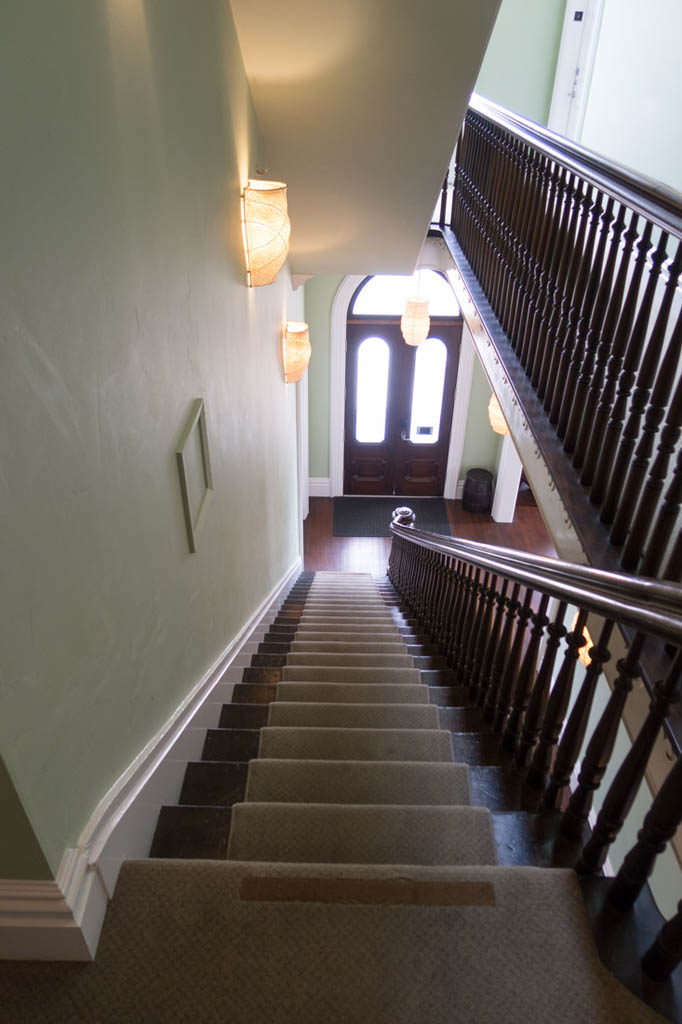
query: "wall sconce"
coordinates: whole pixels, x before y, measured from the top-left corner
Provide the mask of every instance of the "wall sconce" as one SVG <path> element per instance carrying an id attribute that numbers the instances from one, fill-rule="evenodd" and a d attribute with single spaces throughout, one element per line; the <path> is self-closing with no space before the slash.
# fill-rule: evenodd
<path id="1" fill-rule="evenodd" d="M 509 435 L 510 431 L 503 414 L 496 395 L 493 392 L 488 405 L 488 415 L 490 426 L 495 433 L 502 435 Z"/>
<path id="2" fill-rule="evenodd" d="M 242 197 L 242 223 L 247 266 L 248 286 L 260 286 L 273 283 L 287 258 L 290 233 L 290 223 L 287 211 L 287 185 L 281 182 L 257 180 L 249 180 Z"/>
<path id="3" fill-rule="evenodd" d="M 309 335 L 309 328 L 307 323 L 301 322 L 288 321 L 283 332 L 283 341 L 282 352 L 285 382 L 290 383 L 295 383 L 300 381 L 308 366 L 312 350 Z"/>
<path id="4" fill-rule="evenodd" d="M 405 341 L 408 345 L 417 346 L 425 340 L 428 334 L 430 326 L 430 318 L 428 312 L 428 299 L 422 299 L 417 296 L 408 297 L 404 314 L 401 318 L 401 331 Z"/>
<path id="5" fill-rule="evenodd" d="M 594 642 L 586 626 L 582 630 L 582 635 L 586 643 L 579 650 L 578 658 L 581 663 L 587 667 L 591 664 L 591 659 L 589 655 L 590 648 L 594 646 Z M 571 632 L 575 630 L 578 622 L 578 613 L 576 612 L 571 625 Z"/>

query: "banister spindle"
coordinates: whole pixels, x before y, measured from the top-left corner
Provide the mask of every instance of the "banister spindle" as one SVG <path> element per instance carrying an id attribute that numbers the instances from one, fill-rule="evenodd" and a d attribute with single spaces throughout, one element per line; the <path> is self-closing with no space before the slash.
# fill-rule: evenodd
<path id="1" fill-rule="evenodd" d="M 497 649 L 501 641 L 505 616 L 507 597 L 509 586 L 509 579 L 503 578 L 501 586 L 494 595 L 493 617 L 487 646 L 484 655 L 476 697 L 476 703 L 480 708 L 485 705 L 492 682 Z"/>
<path id="2" fill-rule="evenodd" d="M 552 214 L 558 186 L 556 166 L 546 157 L 542 164 L 540 189 L 541 197 L 537 210 L 537 223 L 531 253 L 531 257 L 523 292 L 519 294 L 514 330 L 521 339 L 520 358 L 527 374 L 530 375 L 535 355 L 532 345 L 533 335 L 532 328 L 533 320 L 538 310 L 538 301 L 541 294 L 545 264 L 551 244 L 549 234 Z"/>
<path id="3" fill-rule="evenodd" d="M 557 750 L 549 781 L 542 800 L 543 807 L 549 809 L 559 805 L 563 791 L 570 781 L 584 740 L 592 707 L 595 691 L 604 665 L 610 658 L 608 645 L 614 625 L 614 620 L 607 620 L 603 624 L 598 643 L 589 649 L 590 663 L 587 667 L 583 683 L 569 716 Z"/>
<path id="4" fill-rule="evenodd" d="M 469 585 L 468 598 L 462 615 L 462 630 L 460 636 L 460 642 L 453 668 L 457 675 L 458 684 L 465 685 L 465 673 L 468 662 L 469 652 L 477 614 L 481 585 L 482 570 L 475 568 Z"/>
<path id="5" fill-rule="evenodd" d="M 563 724 L 571 693 L 580 648 L 586 643 L 583 632 L 587 616 L 585 610 L 579 610 L 575 626 L 566 636 L 566 647 L 563 662 L 549 696 L 537 746 L 536 745 L 525 782 L 527 789 L 537 794 L 538 801 L 545 786 L 553 752 L 556 746 Z"/>
<path id="6" fill-rule="evenodd" d="M 473 618 L 473 623 L 466 651 L 466 655 L 462 669 L 461 684 L 471 688 L 473 676 L 476 652 L 487 605 L 486 597 L 490 579 L 490 572 L 485 572 L 479 581 L 476 591 L 477 598 Z"/>
<path id="7" fill-rule="evenodd" d="M 498 690 L 493 727 L 498 732 L 502 731 L 510 707 L 512 695 L 517 684 L 523 650 L 527 635 L 527 626 L 532 614 L 532 605 L 533 593 L 530 588 L 526 588 L 524 600 L 518 611 L 514 636 L 512 643 L 509 657 L 504 667 L 501 683 Z"/>
<path id="8" fill-rule="evenodd" d="M 486 720 L 492 722 L 495 716 L 498 692 L 501 685 L 504 669 L 510 657 L 513 638 L 513 629 L 515 616 L 520 607 L 518 599 L 520 588 L 520 584 L 514 582 L 510 597 L 505 600 L 505 616 L 503 629 L 499 643 L 496 649 L 494 662 L 491 668 L 490 683 L 487 692 L 484 710 L 484 716 Z"/>
<path id="9" fill-rule="evenodd" d="M 465 631 L 475 571 L 473 566 L 465 563 L 461 584 L 461 592 L 456 614 L 456 619 L 452 633 L 451 643 L 448 652 L 448 663 L 453 670 L 458 671 L 465 635 Z"/>
<path id="10" fill-rule="evenodd" d="M 477 703 L 483 682 L 483 674 L 487 655 L 493 645 L 492 627 L 497 595 L 498 577 L 491 574 L 485 590 L 484 602 L 485 606 L 480 629 L 478 634 L 472 671 L 469 683 L 469 695 L 473 704 Z"/>
<path id="11" fill-rule="evenodd" d="M 639 659 L 643 648 L 645 637 L 643 633 L 637 633 L 631 643 L 624 659 L 618 661 L 617 666 L 619 674 L 615 681 L 607 704 L 588 743 L 582 761 L 577 787 L 572 795 L 562 819 L 561 832 L 570 839 L 581 839 L 592 805 L 594 792 L 598 789 L 611 759 L 618 730 L 627 698 L 632 689 L 634 680 L 640 673 Z"/>
<path id="12" fill-rule="evenodd" d="M 663 851 L 682 821 L 682 757 L 679 757 L 668 774 L 645 817 L 635 845 L 628 853 L 609 891 L 609 902 L 623 912 L 632 906 L 653 870 L 656 859 Z"/>
<path id="13" fill-rule="evenodd" d="M 532 626 L 527 646 L 512 696 L 510 709 L 504 728 L 502 744 L 505 749 L 513 751 L 516 746 L 522 719 L 527 707 L 531 690 L 536 674 L 539 649 L 544 630 L 550 621 L 546 614 L 549 601 L 549 597 L 543 593 L 540 598 L 538 610 L 531 615 Z"/>
<path id="14" fill-rule="evenodd" d="M 583 850 L 579 870 L 588 873 L 598 871 L 603 866 L 610 845 L 619 833 L 636 797 L 655 743 L 670 706 L 680 700 L 680 688 L 682 681 L 682 651 L 678 651 L 666 679 L 654 685 L 654 693 L 647 718 L 631 746 L 614 778 L 602 805 L 591 837 Z"/>
<path id="15" fill-rule="evenodd" d="M 560 601 L 553 621 L 547 628 L 547 639 L 541 665 L 531 691 L 515 756 L 516 764 L 520 767 L 525 767 L 538 738 L 547 702 L 553 671 L 561 641 L 567 632 L 564 622 L 568 603 Z"/>

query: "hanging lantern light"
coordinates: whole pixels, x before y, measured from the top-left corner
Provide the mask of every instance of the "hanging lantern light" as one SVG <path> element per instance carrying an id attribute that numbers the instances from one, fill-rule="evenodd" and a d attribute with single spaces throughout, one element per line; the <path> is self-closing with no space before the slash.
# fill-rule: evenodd
<path id="1" fill-rule="evenodd" d="M 284 375 L 286 383 L 295 383 L 301 380 L 308 366 L 311 354 L 311 345 L 309 337 L 309 328 L 307 323 L 301 322 L 288 321 L 283 332 L 283 359 Z"/>
<path id="2" fill-rule="evenodd" d="M 242 222 L 247 265 L 248 286 L 262 286 L 274 282 L 287 257 L 290 232 L 290 223 L 287 210 L 287 185 L 276 181 L 250 180 L 243 191 L 242 208 Z"/>
<path id="3" fill-rule="evenodd" d="M 493 392 L 488 405 L 488 415 L 490 426 L 495 433 L 502 435 L 509 435 L 510 431 L 503 414 L 496 395 Z"/>
<path id="4" fill-rule="evenodd" d="M 417 296 L 408 297 L 404 314 L 401 318 L 401 331 L 405 341 L 408 345 L 417 346 L 423 342 L 428 335 L 430 326 L 430 318 L 428 312 L 428 299 L 423 299 Z"/>

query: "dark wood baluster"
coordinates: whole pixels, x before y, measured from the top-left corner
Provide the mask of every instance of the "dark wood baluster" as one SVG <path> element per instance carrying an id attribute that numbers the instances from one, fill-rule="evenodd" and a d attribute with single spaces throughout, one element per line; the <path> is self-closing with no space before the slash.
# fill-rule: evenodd
<path id="1" fill-rule="evenodd" d="M 585 221 L 589 220 L 589 234 L 583 253 L 568 316 L 568 340 L 559 369 L 559 379 L 565 381 L 563 386 L 555 386 L 553 404 L 558 436 L 564 439 L 567 429 L 569 416 L 575 397 L 575 391 L 584 353 L 590 315 L 596 300 L 599 282 L 603 268 L 603 261 L 608 232 L 604 230 L 604 194 L 595 189 L 592 201 L 585 215 Z"/>
<path id="2" fill-rule="evenodd" d="M 448 556 L 441 554 L 438 558 L 437 570 L 438 574 L 438 587 L 436 597 L 436 612 L 433 625 L 432 636 L 434 643 L 440 644 L 443 633 L 444 623 L 447 612 L 448 602 L 449 586 L 450 582 L 448 574 L 448 570 L 449 560 Z"/>
<path id="3" fill-rule="evenodd" d="M 609 198 L 601 215 L 601 227 L 598 245 L 587 290 L 589 294 L 585 301 L 584 351 L 572 397 L 572 403 L 564 440 L 564 448 L 567 453 L 574 453 L 577 439 L 584 413 L 588 390 L 591 382 L 597 347 L 609 304 L 621 235 L 625 227 L 625 216 L 624 207 L 620 206 L 619 215 L 612 229 L 614 200 Z M 596 286 L 596 296 L 593 302 L 591 296 Z M 582 323 L 579 328 L 582 336 L 583 330 Z M 608 256 L 604 259 L 608 244 Z"/>
<path id="4" fill-rule="evenodd" d="M 526 779 L 526 787 L 537 795 L 538 802 L 546 783 L 552 756 L 562 729 L 567 708 L 569 703 L 580 647 L 585 645 L 583 631 L 588 614 L 580 609 L 574 629 L 566 634 L 566 647 L 563 662 L 549 696 L 537 746 L 536 745 Z"/>
<path id="5" fill-rule="evenodd" d="M 680 530 L 673 545 L 670 556 L 665 569 L 662 575 L 662 579 L 677 582 L 682 582 L 682 530 Z"/>
<path id="6" fill-rule="evenodd" d="M 435 593 L 438 580 L 437 567 L 438 556 L 436 552 L 427 551 L 425 560 L 426 566 L 426 575 L 424 587 L 424 596 L 425 608 L 423 622 L 426 628 L 426 632 L 432 637 L 436 611 Z"/>
<path id="7" fill-rule="evenodd" d="M 614 625 L 614 620 L 606 620 L 602 627 L 599 639 L 596 646 L 591 647 L 589 653 L 591 660 L 587 668 L 582 686 L 569 716 L 559 745 L 549 781 L 543 797 L 542 806 L 547 809 L 559 806 L 564 789 L 569 783 L 585 737 L 596 689 L 603 666 L 610 658 L 608 645 Z"/>
<path id="8" fill-rule="evenodd" d="M 579 870 L 586 873 L 594 873 L 602 868 L 610 845 L 619 833 L 636 797 L 655 743 L 670 706 L 679 700 L 682 680 L 682 651 L 678 651 L 666 680 L 656 684 L 648 715 L 616 774 L 602 805 L 591 837 L 583 850 Z"/>
<path id="9" fill-rule="evenodd" d="M 652 979 L 662 982 L 667 980 L 677 966 L 682 960 L 682 900 L 678 905 L 678 913 L 663 926 L 653 943 L 642 959 L 642 969 Z"/>
<path id="10" fill-rule="evenodd" d="M 454 605 L 456 598 L 456 562 L 452 557 L 446 557 L 444 566 L 445 588 L 443 603 L 443 609 L 439 628 L 436 639 L 436 642 L 441 649 L 446 650 L 448 644 L 450 624 L 452 619 Z"/>
<path id="11" fill-rule="evenodd" d="M 662 853 L 682 821 L 682 756 L 672 768 L 656 796 L 639 832 L 637 842 L 627 855 L 609 891 L 609 903 L 623 911 L 630 909 L 652 872 L 657 856 Z"/>
<path id="12" fill-rule="evenodd" d="M 577 786 L 569 802 L 562 821 L 561 832 L 570 839 L 581 839 L 592 805 L 594 792 L 598 789 L 611 759 L 626 700 L 633 687 L 634 680 L 640 673 L 639 661 L 644 643 L 644 634 L 638 632 L 633 639 L 626 656 L 617 663 L 619 672 L 607 704 L 589 741 L 582 762 Z"/>
<path id="13" fill-rule="evenodd" d="M 634 268 L 622 309 L 606 369 L 604 384 L 597 407 L 591 435 L 585 458 L 581 480 L 588 487 L 594 483 L 605 433 L 610 417 L 625 350 L 631 333 L 641 281 L 645 267 L 647 254 L 651 245 L 652 224 L 647 221 L 642 236 L 637 246 L 638 251 L 634 263 Z M 596 503 L 601 500 L 596 489 L 590 494 L 590 499 Z"/>
<path id="14" fill-rule="evenodd" d="M 484 716 L 486 720 L 492 722 L 495 716 L 498 694 L 502 681 L 504 670 L 510 657 L 513 638 L 513 629 L 515 617 L 520 607 L 518 599 L 520 588 L 520 584 L 514 583 L 510 597 L 505 600 L 505 614 L 504 625 L 500 640 L 495 653 L 495 659 L 491 669 L 490 684 L 487 691 L 484 709 Z"/>
<path id="15" fill-rule="evenodd" d="M 665 416 L 682 350 L 682 314 L 681 310 L 657 373 L 651 400 L 647 408 L 643 430 L 632 461 L 611 536 L 612 543 L 619 545 L 625 543 L 645 479 L 659 427 Z M 682 243 L 680 243 L 656 325 L 655 333 L 661 329 L 665 332 L 675 288 L 671 283 L 678 280 L 682 263 Z M 639 384 L 633 399 L 633 407 L 637 412 L 646 400 L 643 392 L 638 396 Z M 642 552 L 643 540 L 641 535 L 632 542 L 638 547 L 636 557 Z M 630 563 L 631 552 L 623 555 Z M 633 433 L 628 424 L 627 434 Z M 682 403 L 682 390 L 679 397 Z"/>
<path id="16" fill-rule="evenodd" d="M 580 282 L 586 278 L 585 270 L 589 271 L 591 253 L 586 244 L 589 226 L 597 219 L 594 215 L 594 195 L 591 187 L 580 182 L 574 205 L 574 218 L 575 230 L 572 251 L 568 266 L 565 286 L 556 321 L 556 338 L 553 348 L 553 355 L 544 402 L 551 423 L 557 424 L 562 395 L 566 386 L 566 378 L 575 340 L 575 330 L 582 293 L 579 289 Z"/>
<path id="17" fill-rule="evenodd" d="M 667 257 L 666 250 L 669 236 L 663 231 L 658 245 L 651 259 L 652 266 L 631 334 L 625 351 L 615 399 L 604 438 L 590 498 L 595 504 L 602 504 L 600 519 L 606 523 L 612 522 L 627 462 L 620 467 L 621 479 L 612 485 L 614 489 L 610 501 L 606 501 L 608 483 L 611 478 L 619 440 L 622 432 L 630 396 L 636 377 L 646 337 L 648 324 L 662 266 Z M 651 376 L 660 356 L 660 349 L 652 355 Z M 656 343 L 653 335 L 649 339 L 650 348 Z M 625 457 L 629 461 L 629 450 Z M 660 343 L 664 340 L 661 334 Z"/>
<path id="18" fill-rule="evenodd" d="M 533 361 L 529 368 L 529 375 L 533 385 L 537 391 L 548 342 L 547 325 L 551 309 L 554 283 L 561 255 L 561 226 L 564 219 L 569 213 L 569 205 L 566 199 L 571 177 L 570 172 L 559 165 L 555 165 L 555 178 L 554 203 L 549 212 L 548 245 L 543 261 L 537 305 L 533 313 L 529 346 L 533 353 Z"/>
<path id="19" fill-rule="evenodd" d="M 477 613 L 480 591 L 480 586 L 482 571 L 478 568 L 474 568 L 469 581 L 467 599 L 462 618 L 462 627 L 460 635 L 460 641 L 453 668 L 457 675 L 458 683 L 466 685 L 465 673 L 468 661 L 472 634 Z"/>
<path id="20" fill-rule="evenodd" d="M 511 226 L 514 204 L 523 201 L 518 189 L 514 187 L 517 174 L 517 164 L 522 148 L 506 134 L 495 138 L 493 148 L 496 158 L 497 173 L 495 190 L 491 197 L 491 242 L 489 250 L 486 255 L 485 288 L 493 309 L 502 323 L 506 322 L 506 314 L 504 296 L 509 273 L 509 259 L 512 236 Z"/>
<path id="21" fill-rule="evenodd" d="M 653 577 L 657 576 L 670 539 L 677 524 L 682 500 L 682 448 L 678 452 L 676 463 L 670 483 L 665 493 L 664 499 L 657 513 L 646 547 L 640 571 L 642 575 Z"/>
<path id="22" fill-rule="evenodd" d="M 493 724 L 494 730 L 501 733 L 510 709 L 512 696 L 518 680 L 523 650 L 527 635 L 528 622 L 532 615 L 532 604 L 533 592 L 527 587 L 523 603 L 519 609 L 516 619 L 516 627 L 509 658 L 504 666 L 502 678 L 498 693 Z"/>
<path id="23" fill-rule="evenodd" d="M 501 587 L 494 597 L 494 616 L 487 646 L 485 650 L 476 699 L 476 704 L 480 707 L 484 707 L 492 684 L 497 649 L 501 641 L 505 616 L 507 596 L 509 585 L 508 579 L 503 579 Z"/>
<path id="24" fill-rule="evenodd" d="M 525 154 L 526 180 L 524 184 L 525 202 L 518 204 L 512 215 L 513 235 L 514 242 L 509 262 L 510 266 L 504 303 L 507 334 L 516 352 L 520 355 L 522 339 L 518 331 L 518 322 L 520 310 L 527 294 L 528 279 L 534 231 L 542 198 L 540 188 L 540 165 L 535 151 L 526 147 Z"/>
<path id="25" fill-rule="evenodd" d="M 540 180 L 541 202 L 538 203 L 536 224 L 527 279 L 523 291 L 519 290 L 518 306 L 514 329 L 520 339 L 520 359 L 529 376 L 535 359 L 535 352 L 532 346 L 533 337 L 532 326 L 534 318 L 538 313 L 538 304 L 541 293 L 545 265 L 550 247 L 549 232 L 558 184 L 558 176 L 553 170 L 553 163 L 547 158 L 541 158 Z"/>
<path id="26" fill-rule="evenodd" d="M 457 633 L 460 620 L 460 611 L 465 594 L 466 576 L 468 568 L 462 560 L 457 560 L 455 572 L 454 599 L 452 603 L 452 607 L 451 616 L 448 628 L 448 637 L 446 646 L 444 649 L 448 665 L 452 666 L 452 658 L 456 643 Z"/>
<path id="27" fill-rule="evenodd" d="M 632 253 L 638 237 L 639 217 L 631 216 L 629 226 L 625 229 L 629 211 L 621 205 L 613 230 L 613 239 L 620 254 L 620 258 L 615 282 L 611 291 L 604 323 L 595 346 L 594 366 L 589 381 L 584 410 L 576 443 L 573 465 L 578 468 L 583 467 L 589 448 L 595 418 L 601 397 L 612 347 L 620 319 L 627 280 L 632 264 Z M 591 482 L 593 469 L 587 482 Z M 622 235 L 622 248 L 619 244 Z"/>
<path id="28" fill-rule="evenodd" d="M 556 366 L 557 354 L 556 345 L 557 329 L 575 244 L 577 226 L 580 214 L 581 182 L 577 175 L 572 175 L 570 182 L 565 191 L 565 207 L 561 229 L 561 249 L 557 272 L 550 300 L 550 306 L 546 320 L 546 328 L 547 342 L 544 347 L 543 359 L 537 389 L 538 398 L 545 400 L 552 367 Z"/>
<path id="29" fill-rule="evenodd" d="M 512 695 L 510 711 L 505 724 L 503 735 L 502 744 L 505 749 L 513 751 L 516 747 L 522 720 L 527 707 L 532 687 L 536 677 L 539 648 L 545 627 L 550 623 L 546 613 L 549 601 L 549 596 L 542 594 L 540 600 L 538 610 L 532 616 L 532 628 L 530 632 L 529 640 L 518 675 L 518 679 Z"/>
<path id="30" fill-rule="evenodd" d="M 487 589 L 489 584 L 490 574 L 478 572 L 475 593 L 475 602 L 472 608 L 472 626 L 467 643 L 460 681 L 461 685 L 471 687 L 474 667 L 475 654 L 485 614 Z"/>
<path id="31" fill-rule="evenodd" d="M 477 703 L 482 683 L 482 674 L 487 652 L 491 646 L 492 638 L 491 634 L 497 594 L 498 578 L 491 573 L 486 584 L 484 598 L 484 610 L 480 628 L 477 638 L 472 671 L 469 684 L 469 695 L 472 703 Z"/>
<path id="32" fill-rule="evenodd" d="M 466 640 L 466 627 L 468 616 L 468 611 L 471 599 L 474 582 L 474 567 L 466 564 L 463 575 L 461 599 L 457 611 L 457 618 L 453 634 L 453 640 L 449 652 L 448 660 L 451 668 L 457 672 L 460 666 L 463 647 Z"/>
<path id="33" fill-rule="evenodd" d="M 567 631 L 563 622 L 567 609 L 567 602 L 560 602 L 554 620 L 547 628 L 547 640 L 541 665 L 531 692 L 515 756 L 516 764 L 520 767 L 525 767 L 538 738 L 547 703 L 552 676 L 559 646 Z"/>
<path id="34" fill-rule="evenodd" d="M 439 207 L 438 222 L 440 227 L 444 227 L 446 223 L 446 218 L 448 194 L 448 173 L 446 173 L 441 190 L 441 194 Z"/>

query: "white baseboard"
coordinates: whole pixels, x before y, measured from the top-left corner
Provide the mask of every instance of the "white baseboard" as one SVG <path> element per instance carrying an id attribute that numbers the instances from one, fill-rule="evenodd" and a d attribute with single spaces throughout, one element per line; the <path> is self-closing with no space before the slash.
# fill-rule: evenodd
<path id="1" fill-rule="evenodd" d="M 331 482 L 329 477 L 309 477 L 309 497 L 327 497 L 331 496 Z"/>
<path id="2" fill-rule="evenodd" d="M 147 857 L 161 805 L 177 803 L 187 760 L 199 758 L 206 727 L 204 707 L 216 687 L 220 701 L 214 701 L 215 713 L 218 717 L 223 701 L 231 699 L 235 673 L 228 671 L 277 606 L 303 567 L 299 556 L 208 671 L 193 687 L 156 735 L 147 744 L 98 804 L 75 847 L 65 850 L 55 881 L 0 880 L 0 959 L 31 960 L 86 961 L 94 958 L 108 902 L 113 895 L 121 863 L 126 859 Z"/>

